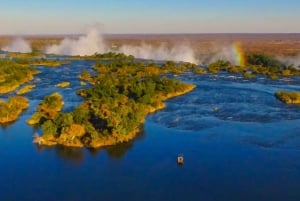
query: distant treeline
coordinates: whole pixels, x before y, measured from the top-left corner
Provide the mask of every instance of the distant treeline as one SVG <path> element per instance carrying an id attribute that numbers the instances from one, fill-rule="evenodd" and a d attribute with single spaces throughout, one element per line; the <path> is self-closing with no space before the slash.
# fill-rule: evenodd
<path id="1" fill-rule="evenodd" d="M 213 63 L 209 64 L 207 68 L 208 72 L 216 74 L 220 71 L 226 71 L 232 73 L 243 73 L 245 78 L 253 78 L 257 75 L 266 75 L 272 79 L 276 79 L 280 76 L 300 76 L 300 66 L 296 68 L 293 64 L 289 65 L 284 63 L 272 56 L 265 54 L 251 54 L 246 56 L 246 66 L 239 66 L 233 65 L 228 61 L 219 60 Z"/>

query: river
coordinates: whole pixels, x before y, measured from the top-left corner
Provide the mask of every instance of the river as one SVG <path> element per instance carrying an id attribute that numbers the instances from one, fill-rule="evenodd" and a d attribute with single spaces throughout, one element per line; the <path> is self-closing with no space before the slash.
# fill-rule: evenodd
<path id="1" fill-rule="evenodd" d="M 75 91 L 82 87 L 77 77 L 85 67 L 91 72 L 94 61 L 73 61 L 68 65 L 55 68 L 43 67 L 36 67 L 41 71 L 32 82 L 38 87 L 26 95 L 30 100 L 30 108 L 23 113 L 15 123 L 0 127 L 0 201 L 50 201 L 54 200 L 67 201 L 121 200 L 140 201 L 160 200 L 213 201 L 236 200 L 251 201 L 256 200 L 289 201 L 300 200 L 300 106 L 286 105 L 275 98 L 274 92 L 278 90 L 300 90 L 300 78 L 292 77 L 272 81 L 261 75 L 249 81 L 238 75 L 234 76 L 227 73 L 221 73 L 217 75 L 195 75 L 189 72 L 176 77 L 186 82 L 196 84 L 197 88 L 188 94 L 168 100 L 166 108 L 148 116 L 141 134 L 133 141 L 116 146 L 95 150 L 58 147 L 39 147 L 31 142 L 34 132 L 42 132 L 29 126 L 25 122 L 35 110 L 37 105 L 44 96 L 57 91 L 63 95 L 65 103 L 64 111 L 68 111 L 81 102 L 82 98 L 76 95 Z M 56 84 L 63 81 L 71 81 L 70 88 L 55 88 Z M 181 166 L 177 165 L 177 154 L 183 154 L 185 163 Z M 13 93 L 0 96 L 4 99 Z"/>

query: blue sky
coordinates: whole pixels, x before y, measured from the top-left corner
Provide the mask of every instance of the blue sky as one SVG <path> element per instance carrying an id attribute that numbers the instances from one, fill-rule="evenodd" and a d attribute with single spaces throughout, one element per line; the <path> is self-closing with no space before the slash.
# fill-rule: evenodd
<path id="1" fill-rule="evenodd" d="M 268 32 L 291 33 L 300 32 L 300 0 L 205 0 L 122 0 L 45 0 L 0 0 L 0 34 L 55 34 L 82 33 L 89 26 L 95 24 L 100 24 L 104 32 L 109 33 L 263 33 Z"/>

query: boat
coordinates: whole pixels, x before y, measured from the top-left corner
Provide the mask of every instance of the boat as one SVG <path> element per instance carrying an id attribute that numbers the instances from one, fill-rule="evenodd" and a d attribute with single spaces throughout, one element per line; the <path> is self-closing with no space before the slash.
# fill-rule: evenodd
<path id="1" fill-rule="evenodd" d="M 184 158 L 182 154 L 179 154 L 177 158 L 177 163 L 180 165 L 182 165 L 184 161 Z"/>

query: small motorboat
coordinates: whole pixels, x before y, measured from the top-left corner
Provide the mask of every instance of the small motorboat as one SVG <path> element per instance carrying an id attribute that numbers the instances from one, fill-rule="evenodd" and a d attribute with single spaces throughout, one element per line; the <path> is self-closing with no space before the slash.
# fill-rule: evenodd
<path id="1" fill-rule="evenodd" d="M 182 154 L 179 154 L 177 158 L 177 162 L 180 166 L 181 165 L 184 163 L 184 158 Z"/>

